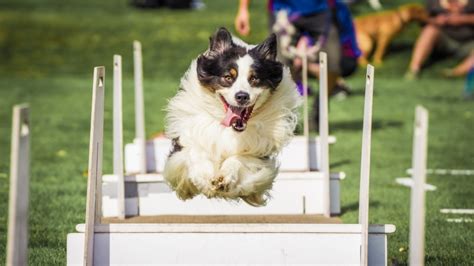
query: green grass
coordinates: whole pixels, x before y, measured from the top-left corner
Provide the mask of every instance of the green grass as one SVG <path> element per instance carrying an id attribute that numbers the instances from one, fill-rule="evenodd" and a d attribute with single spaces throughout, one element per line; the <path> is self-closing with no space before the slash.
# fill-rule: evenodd
<path id="1" fill-rule="evenodd" d="M 163 129 L 163 108 L 167 99 L 175 93 L 181 76 L 192 59 L 207 47 L 208 37 L 219 26 L 232 27 L 236 4 L 225 1 L 206 1 L 208 8 L 203 11 L 138 10 L 129 7 L 126 1 L 5 0 L 0 5 L 0 149 L 0 262 L 5 261 L 11 109 L 14 104 L 29 101 L 32 111 L 32 155 L 30 195 L 29 264 L 34 265 L 65 265 L 66 255 L 66 234 L 74 231 L 75 224 L 84 222 L 88 144 L 90 120 L 91 80 L 93 65 L 105 65 L 107 69 L 104 163 L 104 172 L 111 172 L 111 74 L 113 54 L 122 54 L 124 66 L 124 99 L 131 103 L 124 106 L 124 136 L 127 143 L 133 137 L 132 40 L 137 39 L 142 41 L 144 52 L 144 66 L 147 133 L 152 134 Z M 439 74 L 440 69 L 454 65 L 454 60 L 446 60 L 426 70 L 420 81 L 406 83 L 402 78 L 409 60 L 411 46 L 418 31 L 413 24 L 394 41 L 394 47 L 409 47 L 388 54 L 383 67 L 376 69 L 372 153 L 371 198 L 370 223 L 394 223 L 398 229 L 389 239 L 389 260 L 406 265 L 408 243 L 409 189 L 396 185 L 393 178 L 405 175 L 405 169 L 410 167 L 414 110 L 416 104 L 423 104 L 430 112 L 429 139 L 429 167 L 434 168 L 474 168 L 474 114 L 473 103 L 460 100 L 464 80 L 443 80 Z M 474 261 L 474 224 L 450 224 L 444 221 L 447 216 L 439 213 L 440 208 L 473 208 L 474 184 L 472 177 L 430 176 L 428 181 L 438 187 L 438 191 L 427 193 L 426 262 L 431 265 L 469 265 Z M 364 69 L 348 80 L 356 94 L 343 101 L 332 101 L 330 111 L 330 132 L 338 137 L 338 143 L 331 147 L 332 170 L 346 171 L 348 178 L 342 182 L 342 219 L 349 224 L 357 221 L 361 129 L 362 125 Z M 245 40 L 257 43 L 266 36 L 267 24 L 263 1 L 255 1 L 252 11 L 252 35 Z M 364 3 L 353 8 L 359 14 L 369 10 Z M 409 1 L 396 0 L 386 4 L 392 7 Z"/>

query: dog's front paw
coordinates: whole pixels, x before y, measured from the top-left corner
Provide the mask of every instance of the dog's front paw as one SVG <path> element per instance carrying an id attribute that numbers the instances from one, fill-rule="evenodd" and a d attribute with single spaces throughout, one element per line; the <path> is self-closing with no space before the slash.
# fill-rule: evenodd
<path id="1" fill-rule="evenodd" d="M 212 179 L 211 180 L 211 187 L 213 191 L 217 193 L 220 192 L 228 192 L 231 185 L 231 182 L 229 182 L 229 179 L 222 175 L 218 175 L 218 176 Z"/>
<path id="2" fill-rule="evenodd" d="M 212 179 L 213 176 L 215 176 L 214 166 L 211 161 L 205 160 L 200 161 L 202 162 L 196 163 L 195 163 L 189 166 L 189 178 L 196 187 L 202 191 L 204 191 L 208 189 L 208 180 Z"/>
<path id="3" fill-rule="evenodd" d="M 381 59 L 375 58 L 373 61 L 373 65 L 378 67 L 382 67 L 383 65 L 383 60 Z"/>
<path id="4" fill-rule="evenodd" d="M 359 66 L 364 67 L 366 67 L 369 63 L 369 62 L 366 57 L 360 56 L 358 60 L 358 62 Z"/>
<path id="5" fill-rule="evenodd" d="M 219 192 L 224 192 L 226 193 L 231 191 L 236 185 L 238 181 L 239 177 L 239 172 L 242 165 L 240 161 L 236 158 L 231 157 L 224 161 L 216 177 L 211 180 L 211 185 L 214 191 Z"/>
<path id="6" fill-rule="evenodd" d="M 220 192 L 222 193 L 226 193 L 230 191 L 236 186 L 238 179 L 238 169 L 228 168 L 221 168 L 221 169 L 216 177 L 211 180 L 211 184 L 212 190 L 218 193 Z"/>

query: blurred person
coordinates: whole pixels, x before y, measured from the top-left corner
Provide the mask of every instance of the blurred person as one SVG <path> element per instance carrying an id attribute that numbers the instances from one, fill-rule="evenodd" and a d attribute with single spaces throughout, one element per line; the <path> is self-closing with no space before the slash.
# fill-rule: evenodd
<path id="1" fill-rule="evenodd" d="M 448 75 L 454 75 L 464 72 L 468 72 L 464 69 L 469 69 L 469 55 L 474 48 L 474 0 L 427 0 L 426 6 L 430 16 L 427 24 L 422 30 L 415 44 L 409 67 L 405 77 L 410 80 L 417 78 L 424 63 L 429 56 L 433 54 L 451 55 L 465 60 L 460 65 L 450 70 L 444 72 Z"/>
<path id="2" fill-rule="evenodd" d="M 357 67 L 357 59 L 360 55 L 360 51 L 357 45 L 353 23 L 351 14 L 347 6 L 340 0 L 268 0 L 269 22 L 270 29 L 272 29 L 278 12 L 285 11 L 289 21 L 296 30 L 296 32 L 292 37 L 292 44 L 299 49 L 302 45 L 321 47 L 321 51 L 328 53 L 328 94 L 333 95 L 339 92 L 343 92 L 348 94 L 350 90 L 344 82 L 343 78 L 353 73 Z M 239 7 L 235 20 L 235 28 L 242 36 L 247 36 L 251 31 L 249 10 L 248 12 L 249 0 L 240 0 Z M 299 92 L 302 93 L 301 72 L 302 63 L 300 58 L 285 58 L 292 68 L 293 77 L 297 83 Z M 319 68 L 317 55 L 308 57 L 308 72 L 318 78 L 319 72 Z M 319 101 L 313 101 L 316 106 L 312 109 L 317 112 L 317 105 Z M 316 112 L 315 117 L 316 123 L 318 120 L 318 115 Z"/>

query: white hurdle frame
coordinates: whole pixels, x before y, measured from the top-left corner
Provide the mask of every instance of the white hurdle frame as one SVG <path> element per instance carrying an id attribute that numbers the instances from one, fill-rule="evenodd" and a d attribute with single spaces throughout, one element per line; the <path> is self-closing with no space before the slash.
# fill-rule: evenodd
<path id="1" fill-rule="evenodd" d="M 101 201 L 102 195 L 101 191 L 102 181 L 102 162 L 103 158 L 102 154 L 103 146 L 103 131 L 104 107 L 105 67 L 102 66 L 94 68 L 92 105 L 89 154 L 88 175 L 87 200 L 86 211 L 85 233 L 84 250 L 84 265 L 89 266 L 93 266 L 94 256 L 94 231 L 95 226 L 101 220 Z"/>
<path id="2" fill-rule="evenodd" d="M 319 117 L 320 115 L 319 125 L 320 154 L 318 154 L 320 162 L 320 167 L 319 171 L 323 174 L 323 215 L 326 217 L 330 217 L 331 213 L 330 208 L 330 193 L 329 146 L 328 139 L 329 135 L 328 114 L 328 89 L 327 54 L 324 52 L 319 52 L 319 69 L 320 73 L 319 78 Z M 306 159 L 307 171 L 310 171 L 309 160 L 309 118 L 308 89 L 308 63 L 306 50 L 307 49 L 306 45 L 303 45 L 303 49 L 301 57 L 302 59 L 302 75 L 304 104 L 304 135 L 306 139 L 306 150 L 307 154 Z"/>
<path id="3" fill-rule="evenodd" d="M 29 188 L 30 160 L 29 156 L 30 150 L 30 132 L 29 107 L 27 104 L 15 105 L 13 109 L 11 148 L 10 183 L 8 227 L 8 236 L 6 252 L 6 265 L 28 265 L 27 246 L 28 248 L 28 217 L 29 195 Z"/>
<path id="4" fill-rule="evenodd" d="M 328 114 L 328 83 L 327 60 L 327 54 L 324 52 L 320 52 L 319 57 L 320 76 L 319 79 L 320 84 L 319 99 L 319 127 L 320 149 L 320 171 L 323 175 L 323 190 L 324 208 L 323 215 L 329 218 L 330 214 L 330 185 L 329 146 L 328 139 L 329 135 Z"/>
<path id="5" fill-rule="evenodd" d="M 359 209 L 359 222 L 362 226 L 362 230 L 361 261 L 360 265 L 368 265 L 368 238 L 369 216 L 369 189 L 370 179 L 371 147 L 372 117 L 373 96 L 374 82 L 374 68 L 370 63 L 367 67 L 365 95 L 363 127 L 362 145 L 360 179 Z"/>
<path id="6" fill-rule="evenodd" d="M 301 58 L 302 58 L 302 72 L 303 94 L 303 106 L 304 110 L 303 123 L 303 131 L 305 139 L 306 139 L 305 144 L 306 148 L 305 149 L 307 156 L 305 156 L 306 160 L 305 161 L 306 168 L 305 170 L 310 172 L 309 157 L 309 118 L 308 89 L 308 64 L 306 51 L 307 49 L 306 45 L 307 44 L 303 45 L 303 50 Z"/>
<path id="7" fill-rule="evenodd" d="M 409 265 L 424 265 L 424 251 L 425 229 L 425 189 L 426 177 L 427 155 L 428 113 L 426 109 L 420 106 L 417 106 L 414 128 L 413 145 L 412 166 L 414 170 L 412 178 L 414 183 L 411 192 L 410 218 L 409 249 Z"/>
<path id="8" fill-rule="evenodd" d="M 118 219 L 124 219 L 126 211 L 125 208 L 125 183 L 124 178 L 123 155 L 123 140 L 122 107 L 122 57 L 119 55 L 114 55 L 114 64 L 113 87 L 113 172 L 117 179 L 117 195 Z"/>
<path id="9" fill-rule="evenodd" d="M 142 47 L 140 42 L 135 40 L 133 43 L 134 67 L 134 73 L 135 95 L 135 135 L 135 143 L 139 146 L 139 150 L 138 155 L 139 156 L 140 168 L 139 173 L 143 174 L 147 173 L 146 156 L 146 147 L 145 124 L 144 104 L 143 89 L 143 74 L 142 51 Z"/>
<path id="10" fill-rule="evenodd" d="M 387 265 L 387 234 L 395 232 L 395 227 L 391 225 L 368 226 L 362 222 L 368 222 L 368 188 L 370 171 L 370 148 L 371 122 L 366 120 L 372 120 L 373 67 L 369 66 L 366 84 L 366 94 L 364 110 L 363 149 L 361 161 L 361 182 L 365 187 L 360 189 L 361 208 L 359 212 L 360 217 L 365 217 L 357 224 L 278 224 L 270 223 L 248 224 L 227 224 L 213 223 L 195 224 L 191 223 L 141 224 L 98 224 L 97 196 L 101 196 L 101 187 L 95 187 L 100 176 L 102 156 L 104 85 L 103 80 L 104 70 L 101 66 L 95 69 L 91 128 L 90 165 L 87 200 L 87 223 L 76 227 L 77 233 L 68 234 L 68 266 L 83 263 L 90 265 L 94 262 L 101 264 L 112 264 L 120 262 L 131 263 L 153 263 L 190 262 L 189 258 L 176 256 L 174 247 L 190 241 L 210 243 L 208 248 L 200 246 L 191 256 L 196 256 L 191 261 L 204 263 L 229 261 L 244 262 L 268 260 L 274 263 L 282 263 L 288 258 L 293 263 L 305 261 L 312 264 L 349 263 L 359 262 L 363 265 L 367 265 L 369 261 L 368 251 L 370 250 L 370 265 Z M 256 241 L 252 244 L 263 248 L 264 253 L 256 254 L 251 246 L 241 246 L 235 241 Z M 305 250 L 308 246 L 301 238 L 314 242 L 312 246 L 326 250 L 322 253 L 311 252 L 312 248 Z M 158 254 L 149 249 L 149 245 L 155 245 L 168 251 L 164 254 Z M 223 243 L 231 243 L 231 248 L 226 247 Z M 370 248 L 367 234 L 370 234 L 371 243 Z M 234 252 L 238 247 L 242 248 L 238 253 Z M 275 246 L 272 241 L 277 241 L 279 246 Z M 332 256 L 333 252 L 342 256 Z M 80 256 L 84 250 L 86 257 Z M 92 250 L 97 252 L 95 259 Z M 336 247 L 342 248 L 335 252 Z M 196 249 L 193 245 L 190 251 Z M 300 249 L 294 247 L 300 245 Z"/>

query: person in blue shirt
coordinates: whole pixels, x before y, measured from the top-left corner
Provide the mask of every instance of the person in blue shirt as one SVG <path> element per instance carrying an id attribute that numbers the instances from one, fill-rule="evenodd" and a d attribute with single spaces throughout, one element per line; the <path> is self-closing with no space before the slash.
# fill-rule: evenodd
<path id="1" fill-rule="evenodd" d="M 292 16 L 305 16 L 328 11 L 328 5 L 327 1 L 303 0 L 270 0 L 268 6 L 271 12 L 275 12 L 281 10 L 285 10 Z"/>
<path id="2" fill-rule="evenodd" d="M 297 32 L 293 37 L 292 44 L 297 47 L 302 41 L 307 41 L 309 45 L 317 45 L 328 54 L 328 83 L 329 95 L 333 95 L 341 91 L 348 94 L 350 89 L 345 85 L 343 78 L 352 74 L 357 69 L 357 59 L 361 53 L 356 42 L 355 32 L 350 11 L 346 5 L 340 0 L 268 0 L 269 22 L 270 30 L 275 22 L 276 14 L 280 11 L 286 11 L 290 23 L 295 27 Z M 250 18 L 248 8 L 250 0 L 240 0 L 238 12 L 235 19 L 235 27 L 237 32 L 246 37 L 250 32 Z M 301 73 L 301 58 L 292 58 L 286 60 L 292 69 L 293 77 L 301 90 L 302 86 L 300 81 Z M 309 73 L 317 77 L 319 74 L 319 67 L 316 55 L 313 60 L 308 60 L 308 69 Z M 315 120 L 318 120 L 318 114 L 315 114 Z M 317 106 L 313 109 L 318 109 Z M 315 101 L 316 105 L 319 103 Z"/>
<path id="3" fill-rule="evenodd" d="M 328 63 L 330 90 L 337 86 L 341 76 L 343 77 L 348 76 L 354 72 L 357 66 L 357 59 L 360 55 L 360 51 L 357 45 L 351 14 L 347 6 L 340 0 L 268 0 L 268 9 L 270 16 L 270 27 L 275 21 L 275 16 L 277 12 L 283 10 L 287 12 L 290 22 L 294 25 L 298 32 L 294 37 L 293 44 L 296 46 L 299 40 L 304 36 L 310 38 L 310 45 L 321 41 L 322 51 L 328 52 Z M 250 32 L 250 19 L 248 10 L 249 0 L 240 0 L 239 9 L 235 21 L 235 28 L 240 35 L 247 36 Z M 317 76 L 320 71 L 315 60 L 309 64 L 308 68 L 311 74 Z M 299 68 L 300 64 L 298 59 L 293 61 L 293 68 Z"/>

